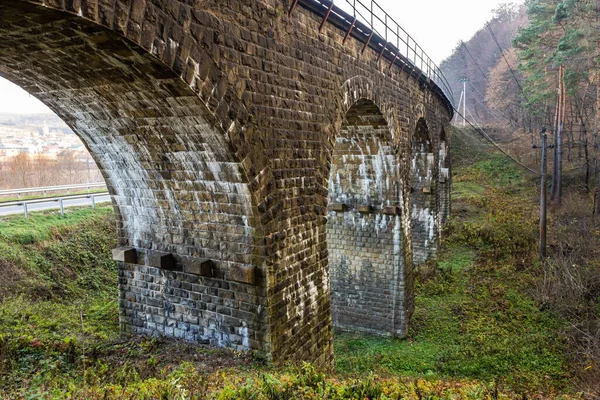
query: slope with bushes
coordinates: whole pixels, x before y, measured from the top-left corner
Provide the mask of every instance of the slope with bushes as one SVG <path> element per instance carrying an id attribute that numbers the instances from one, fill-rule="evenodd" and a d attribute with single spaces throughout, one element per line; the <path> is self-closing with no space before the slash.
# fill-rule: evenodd
<path id="1" fill-rule="evenodd" d="M 453 213 L 438 260 L 416 270 L 416 307 L 408 338 L 399 340 L 337 332 L 335 336 L 335 371 L 324 373 L 306 365 L 277 368 L 264 365 L 249 354 L 195 345 L 167 338 L 135 338 L 119 336 L 115 266 L 109 259 L 109 250 L 115 243 L 111 209 L 74 211 L 65 218 L 41 213 L 28 222 L 17 216 L 0 220 L 0 261 L 3 272 L 0 311 L 0 397 L 10 399 L 32 398 L 53 399 L 295 399 L 316 398 L 339 399 L 443 399 L 584 398 L 577 360 L 573 359 L 569 319 L 553 307 L 554 296 L 540 302 L 540 290 L 550 282 L 536 256 L 536 196 L 535 183 L 504 158 L 491 152 L 471 131 L 458 131 L 452 135 L 452 155 L 454 163 Z"/>

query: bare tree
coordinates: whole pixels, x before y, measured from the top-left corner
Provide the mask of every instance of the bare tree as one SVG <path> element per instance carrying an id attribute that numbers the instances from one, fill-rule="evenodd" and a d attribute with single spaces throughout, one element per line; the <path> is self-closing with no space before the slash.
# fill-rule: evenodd
<path id="1" fill-rule="evenodd" d="M 18 155 L 13 157 L 9 165 L 10 173 L 14 180 L 14 183 L 19 187 L 29 187 L 30 183 L 30 178 L 32 167 L 32 163 L 30 158 L 28 154 L 24 153 L 19 153 Z"/>

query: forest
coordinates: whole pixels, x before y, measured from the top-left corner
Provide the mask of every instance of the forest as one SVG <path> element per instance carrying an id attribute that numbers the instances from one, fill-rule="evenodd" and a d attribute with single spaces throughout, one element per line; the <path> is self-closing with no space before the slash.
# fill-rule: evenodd
<path id="1" fill-rule="evenodd" d="M 568 322 L 564 332 L 569 348 L 570 359 L 593 386 L 600 382 L 600 375 L 597 371 L 600 360 L 600 275 L 597 246 L 600 180 L 600 2 L 593 0 L 527 0 L 524 5 L 504 4 L 495 11 L 495 16 L 467 42 L 461 42 L 450 57 L 441 66 L 453 86 L 456 105 L 466 97 L 459 109 L 454 123 L 466 126 L 521 165 L 526 173 L 538 179 L 541 172 L 541 131 L 545 130 L 548 137 L 548 180 L 546 184 L 550 197 L 548 208 L 549 228 L 548 257 L 541 260 L 540 286 L 534 289 L 537 304 L 555 313 Z M 467 111 L 463 122 L 463 107 Z"/>

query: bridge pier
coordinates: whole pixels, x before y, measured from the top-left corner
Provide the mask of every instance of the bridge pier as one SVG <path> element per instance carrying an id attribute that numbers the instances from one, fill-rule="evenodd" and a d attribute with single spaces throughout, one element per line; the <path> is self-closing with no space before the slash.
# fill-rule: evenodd
<path id="1" fill-rule="evenodd" d="M 411 265 L 407 270 L 405 248 L 407 239 L 404 235 L 402 212 L 399 160 L 393 141 L 394 132 L 378 108 L 371 100 L 359 99 L 347 112 L 334 146 L 329 183 L 329 206 L 327 232 L 328 256 L 331 281 L 332 313 L 334 326 L 341 329 L 393 336 L 405 336 L 410 311 L 409 307 L 412 288 L 406 286 L 406 275 L 411 273 Z"/>

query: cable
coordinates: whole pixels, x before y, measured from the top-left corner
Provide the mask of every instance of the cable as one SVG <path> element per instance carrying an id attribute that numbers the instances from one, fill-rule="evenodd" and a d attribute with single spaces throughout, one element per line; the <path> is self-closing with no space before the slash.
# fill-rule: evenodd
<path id="1" fill-rule="evenodd" d="M 510 159 L 517 164 L 523 168 L 527 171 L 536 175 L 536 176 L 540 176 L 540 173 L 530 168 L 518 160 L 508 153 L 495 142 L 482 128 L 478 128 L 475 126 L 468 120 L 459 111 L 455 109 L 455 112 L 460 116 L 477 132 L 483 137 L 487 140 L 495 147 Z"/>
<path id="2" fill-rule="evenodd" d="M 463 41 L 461 41 L 462 46 L 464 47 L 468 54 L 471 58 L 481 73 L 482 75 L 488 83 L 489 85 L 490 83 L 490 82 L 488 78 L 479 65 L 468 49 L 465 42 Z"/>

